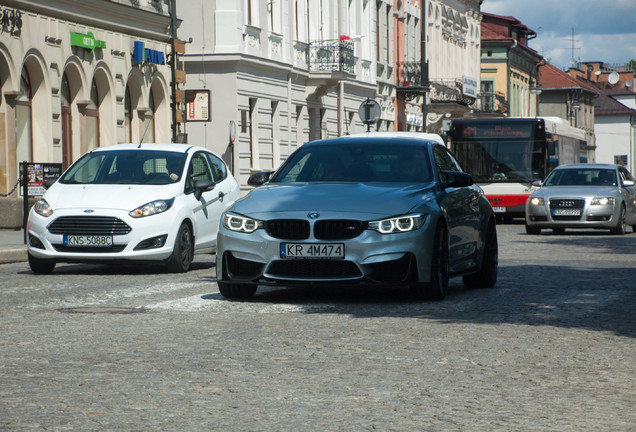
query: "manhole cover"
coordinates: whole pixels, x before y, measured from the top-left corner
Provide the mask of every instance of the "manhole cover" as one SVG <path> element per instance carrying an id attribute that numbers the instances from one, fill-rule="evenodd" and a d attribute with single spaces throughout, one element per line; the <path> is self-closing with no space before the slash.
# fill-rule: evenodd
<path id="1" fill-rule="evenodd" d="M 65 308 L 57 310 L 64 313 L 73 313 L 96 314 L 127 314 L 144 313 L 148 311 L 147 309 L 143 308 L 117 307 L 100 306 L 95 306 L 91 307 L 81 307 Z"/>

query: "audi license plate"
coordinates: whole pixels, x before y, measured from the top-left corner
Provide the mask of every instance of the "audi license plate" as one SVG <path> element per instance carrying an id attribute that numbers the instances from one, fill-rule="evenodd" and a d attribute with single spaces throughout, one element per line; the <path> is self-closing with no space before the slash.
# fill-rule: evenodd
<path id="1" fill-rule="evenodd" d="M 303 243 L 280 243 L 280 254 L 281 258 L 288 259 L 318 258 L 323 259 L 344 259 L 344 244 L 338 243 L 329 244 Z"/>
<path id="2" fill-rule="evenodd" d="M 112 236 L 94 235 L 64 235 L 63 238 L 64 245 L 68 246 L 77 247 L 109 247 L 113 245 Z"/>
<path id="3" fill-rule="evenodd" d="M 552 211 L 553 216 L 580 216 L 582 210 L 578 209 L 556 209 Z"/>

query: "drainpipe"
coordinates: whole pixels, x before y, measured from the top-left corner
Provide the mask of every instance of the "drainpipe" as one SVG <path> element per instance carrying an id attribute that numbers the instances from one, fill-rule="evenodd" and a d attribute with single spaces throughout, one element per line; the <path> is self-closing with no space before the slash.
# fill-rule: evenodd
<path id="1" fill-rule="evenodd" d="M 422 0 L 421 15 L 422 15 L 421 22 L 421 86 L 425 89 L 423 90 L 422 113 L 422 132 L 427 133 L 427 93 L 429 85 L 428 63 L 426 59 L 426 1 Z"/>
<path id="2" fill-rule="evenodd" d="M 171 97 L 172 105 L 171 103 L 172 113 L 172 142 L 175 143 L 177 142 L 178 129 L 177 116 L 176 82 L 176 51 L 177 29 L 176 0 L 170 0 L 171 28 L 171 36 L 172 56 L 170 64 L 171 70 Z"/>

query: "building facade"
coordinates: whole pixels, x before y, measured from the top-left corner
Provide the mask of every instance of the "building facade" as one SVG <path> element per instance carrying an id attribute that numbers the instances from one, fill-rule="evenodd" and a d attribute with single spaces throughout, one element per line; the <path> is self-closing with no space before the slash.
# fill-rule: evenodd
<path id="1" fill-rule="evenodd" d="M 350 2 L 306 0 L 283 0 L 269 3 L 253 0 L 219 0 L 210 2 L 202 0 L 180 0 L 178 4 L 179 16 L 188 24 L 179 30 L 179 39 L 190 41 L 184 60 L 187 77 L 186 92 L 186 131 L 188 143 L 203 145 L 223 156 L 244 189 L 251 173 L 262 170 L 274 170 L 295 149 L 307 141 L 365 131 L 366 127 L 357 113 L 366 98 L 383 102 L 382 93 L 378 94 L 379 82 L 389 79 L 376 60 L 378 53 L 392 63 L 392 27 L 391 2 Z M 209 99 L 209 116 L 191 121 L 192 97 L 197 94 Z M 393 129 L 391 107 L 384 104 L 371 130 Z M 390 89 L 384 93 L 390 98 Z"/>
<path id="2" fill-rule="evenodd" d="M 20 162 L 41 163 L 59 163 L 65 168 L 85 152 L 95 147 L 130 141 L 170 141 L 170 101 L 171 71 L 165 60 L 169 37 L 170 18 L 167 1 L 53 0 L 6 0 L 0 8 L 2 22 L 0 37 L 0 197 L 2 201 L 0 219 L 5 227 L 21 225 L 21 201 L 18 185 Z"/>
<path id="3" fill-rule="evenodd" d="M 536 36 L 535 32 L 524 25 L 520 21 L 513 17 L 500 16 L 487 13 L 482 13 L 481 29 L 482 33 L 480 90 L 479 103 L 476 110 L 481 115 L 521 117 L 537 115 L 538 75 L 538 68 L 543 59 L 539 54 L 528 46 L 528 42 Z"/>

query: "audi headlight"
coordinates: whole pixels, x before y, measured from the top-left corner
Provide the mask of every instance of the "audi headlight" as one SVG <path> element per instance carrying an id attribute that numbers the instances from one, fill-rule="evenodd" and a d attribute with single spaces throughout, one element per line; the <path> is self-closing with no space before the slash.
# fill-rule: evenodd
<path id="1" fill-rule="evenodd" d="M 592 199 L 591 204 L 592 205 L 613 205 L 614 203 L 614 198 L 612 197 L 596 197 Z"/>
<path id="2" fill-rule="evenodd" d="M 143 205 L 129 212 L 129 215 L 134 218 L 139 218 L 153 215 L 165 212 L 170 208 L 174 202 L 174 198 L 166 200 L 156 200 Z"/>
<path id="3" fill-rule="evenodd" d="M 368 228 L 384 234 L 387 234 L 412 231 L 421 227 L 426 219 L 425 215 L 418 214 L 416 215 L 410 215 L 384 219 L 369 222 Z"/>
<path id="4" fill-rule="evenodd" d="M 263 228 L 263 222 L 258 220 L 253 219 L 239 215 L 231 213 L 226 213 L 223 217 L 223 226 L 228 229 L 232 231 L 238 232 L 251 233 L 260 228 Z"/>
<path id="5" fill-rule="evenodd" d="M 539 197 L 531 197 L 529 200 L 530 204 L 536 206 L 542 206 L 544 205 L 544 201 L 543 198 Z"/>
<path id="6" fill-rule="evenodd" d="M 53 210 L 46 200 L 42 199 L 40 199 L 34 204 L 33 208 L 36 213 L 44 217 L 48 217 L 52 215 L 53 214 Z"/>

